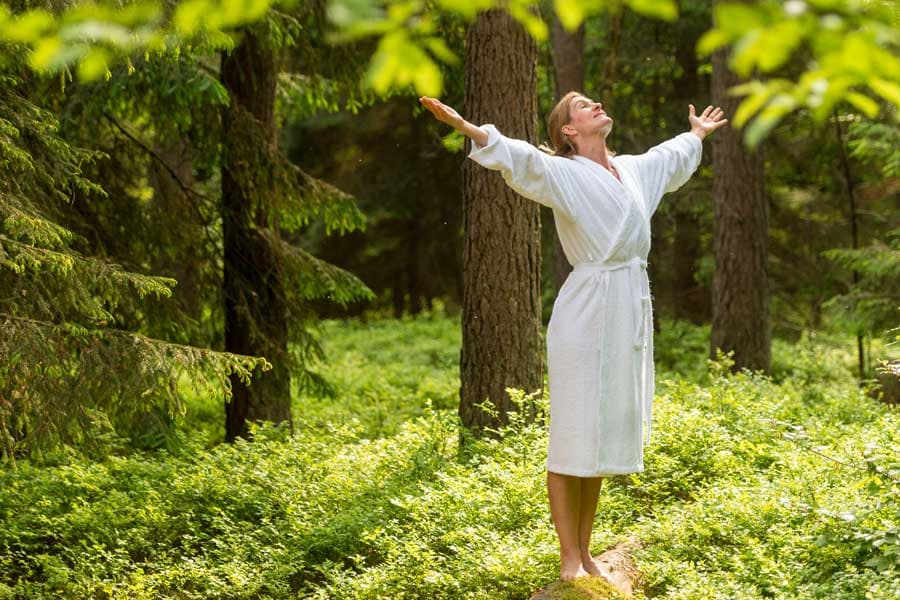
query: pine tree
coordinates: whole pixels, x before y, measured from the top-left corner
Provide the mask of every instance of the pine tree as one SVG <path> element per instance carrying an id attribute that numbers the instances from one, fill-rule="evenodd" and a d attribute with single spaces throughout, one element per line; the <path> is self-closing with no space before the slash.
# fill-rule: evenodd
<path id="1" fill-rule="evenodd" d="M 170 297 L 176 280 L 127 271 L 115 262 L 83 253 L 87 241 L 59 223 L 66 221 L 73 193 L 99 199 L 106 197 L 103 188 L 83 175 L 83 165 L 103 158 L 96 152 L 71 146 L 59 136 L 55 115 L 35 104 L 27 93 L 35 78 L 19 65 L 10 65 L 0 75 L 0 299 L 0 450 L 4 459 L 14 461 L 16 456 L 62 444 L 80 443 L 86 448 L 100 448 L 114 421 L 161 405 L 172 414 L 185 411 L 178 387 L 180 375 L 186 374 L 195 390 L 227 396 L 231 392 L 225 382 L 231 375 L 248 380 L 252 368 L 269 369 L 266 359 L 218 352 L 154 339 L 118 327 L 118 308 L 152 296 L 158 299 Z"/>
<path id="2" fill-rule="evenodd" d="M 105 433 L 120 423 L 161 406 L 172 415 L 186 410 L 177 384 L 184 373 L 196 390 L 230 398 L 232 384 L 249 384 L 250 375 L 272 367 L 265 358 L 209 350 L 148 337 L 145 330 L 155 325 L 147 314 L 161 315 L 145 297 L 170 298 L 176 283 L 173 278 L 148 275 L 141 245 L 129 246 L 129 230 L 118 227 L 134 214 L 108 220 L 114 209 L 94 210 L 91 204 L 111 206 L 104 185 L 107 177 L 119 191 L 156 171 L 155 194 L 166 184 L 158 171 L 179 189 L 206 229 L 213 251 L 222 238 L 216 225 L 216 197 L 208 198 L 193 185 L 194 174 L 217 169 L 220 155 L 189 152 L 218 145 L 222 130 L 218 120 L 209 121 L 208 135 L 215 143 L 186 144 L 169 122 L 186 121 L 181 113 L 141 109 L 126 85 L 96 84 L 90 98 L 98 100 L 84 110 L 84 124 L 101 115 L 105 135 L 114 130 L 130 145 L 126 157 L 79 149 L 62 137 L 55 114 L 39 106 L 38 97 L 66 116 L 69 133 L 78 127 L 66 98 L 47 98 L 47 80 L 35 76 L 23 66 L 23 53 L 4 49 L 18 60 L 4 69 L 0 113 L 0 217 L 0 315 L 3 329 L 0 344 L 0 435 L 4 456 L 10 458 L 63 443 L 80 443 L 83 448 L 102 447 Z M 296 370 L 301 387 L 328 389 L 327 383 L 312 370 L 310 363 L 324 354 L 312 333 L 312 300 L 326 298 L 341 304 L 371 296 L 355 276 L 318 260 L 282 237 L 321 217 L 329 231 L 346 231 L 362 226 L 363 218 L 350 197 L 296 169 L 271 146 L 260 146 L 266 151 L 251 162 L 238 164 L 232 175 L 251 188 L 268 184 L 268 222 L 254 222 L 256 240 L 268 247 L 291 309 L 286 318 L 285 339 L 294 342 L 278 366 Z M 165 71 L 165 65 L 180 64 L 189 77 L 210 69 L 207 58 L 218 46 L 208 42 L 178 56 L 161 56 L 137 67 Z M 303 17 L 322 19 L 320 14 L 277 15 L 263 25 L 277 44 L 285 44 L 297 39 Z M 172 166 L 161 147 L 173 142 L 199 161 Z M 252 143 L 261 136 L 251 120 L 240 128 L 233 144 Z M 123 249 L 138 271 L 125 269 L 108 257 Z M 143 239 L 161 238 L 168 223 L 159 223 L 157 235 L 133 236 Z M 134 124 L 112 109 L 128 105 Z M 161 83 L 150 77 L 141 81 L 152 87 Z M 209 90 L 209 78 L 193 80 Z M 85 91 L 76 87 L 70 99 Z M 103 176 L 93 180 L 86 171 Z"/>

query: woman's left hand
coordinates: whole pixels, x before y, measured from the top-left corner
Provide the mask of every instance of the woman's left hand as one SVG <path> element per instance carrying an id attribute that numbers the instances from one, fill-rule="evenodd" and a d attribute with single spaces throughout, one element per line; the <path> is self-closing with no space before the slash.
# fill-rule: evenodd
<path id="1" fill-rule="evenodd" d="M 691 131 L 700 137 L 701 141 L 707 135 L 728 122 L 728 119 L 723 119 L 724 113 L 719 107 L 708 106 L 699 117 L 696 115 L 694 106 L 689 103 L 689 119 L 691 126 Z"/>

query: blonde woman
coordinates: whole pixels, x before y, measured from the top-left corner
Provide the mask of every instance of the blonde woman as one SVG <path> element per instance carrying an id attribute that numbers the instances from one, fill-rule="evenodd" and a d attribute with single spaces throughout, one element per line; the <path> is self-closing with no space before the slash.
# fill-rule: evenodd
<path id="1" fill-rule="evenodd" d="M 663 195 L 683 186 L 700 164 L 703 138 L 727 122 L 720 108 L 708 106 L 699 117 L 689 104 L 689 130 L 638 155 L 614 155 L 605 144 L 614 122 L 599 103 L 574 90 L 565 95 L 551 111 L 548 121 L 552 153 L 544 152 L 524 141 L 505 137 L 493 124 L 475 126 L 435 98 L 421 97 L 420 101 L 435 117 L 473 140 L 468 157 L 487 168 L 499 171 L 508 185 L 523 196 L 551 208 L 563 250 L 574 268 L 560 289 L 547 331 L 550 414 L 548 455 L 546 465 L 549 503 L 560 546 L 560 579 L 568 580 L 587 575 L 605 576 L 590 552 L 590 539 L 603 476 L 642 472 L 644 446 L 649 443 L 654 385 L 652 309 L 646 262 L 650 248 L 650 220 Z"/>

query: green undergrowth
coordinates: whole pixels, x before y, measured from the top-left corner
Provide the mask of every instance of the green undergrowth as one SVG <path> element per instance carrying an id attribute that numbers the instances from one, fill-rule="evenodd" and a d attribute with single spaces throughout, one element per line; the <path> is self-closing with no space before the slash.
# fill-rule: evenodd
<path id="1" fill-rule="evenodd" d="M 329 361 L 316 369 L 335 386 L 336 397 L 319 397 L 295 392 L 295 417 L 302 427 L 316 427 L 326 424 L 358 422 L 367 438 L 395 434 L 404 422 L 421 415 L 428 401 L 435 409 L 455 409 L 458 403 L 459 391 L 459 352 L 461 335 L 459 321 L 435 312 L 424 312 L 416 318 L 361 320 L 331 320 L 323 322 L 319 333 Z"/>
<path id="2" fill-rule="evenodd" d="M 456 411 L 458 324 L 433 315 L 420 320 L 325 324 L 336 398 L 297 398 L 293 436 L 284 427 L 260 426 L 253 443 L 209 445 L 204 428 L 183 424 L 188 443 L 177 454 L 163 450 L 90 460 L 72 458 L 44 466 L 23 461 L 0 474 L 0 598 L 293 598 L 338 599 L 429 598 L 525 599 L 558 577 L 557 541 L 546 503 L 546 422 L 527 423 L 516 415 L 496 439 L 478 440 L 461 455 Z M 854 380 L 852 357 L 810 338 L 792 345 L 779 341 L 773 351 L 778 377 L 728 373 L 727 358 L 707 365 L 700 332 L 682 325 L 683 353 L 662 333 L 652 441 L 645 451 L 645 472 L 606 479 L 600 497 L 592 550 L 596 554 L 630 536 L 644 543 L 633 555 L 644 576 L 646 597 L 680 599 L 808 598 L 885 599 L 899 597 L 900 525 L 900 420 L 896 409 L 870 399 Z M 515 403 L 547 411 L 547 398 L 512 392 Z M 704 363 L 703 370 L 681 375 L 678 364 Z"/>

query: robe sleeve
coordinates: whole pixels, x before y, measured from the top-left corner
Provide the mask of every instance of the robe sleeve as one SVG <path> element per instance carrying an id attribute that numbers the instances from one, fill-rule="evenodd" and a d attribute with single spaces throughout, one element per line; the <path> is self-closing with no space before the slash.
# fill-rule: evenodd
<path id="1" fill-rule="evenodd" d="M 678 189 L 689 179 L 699 166 L 702 156 L 703 142 L 691 132 L 684 132 L 651 148 L 645 153 L 637 157 L 639 176 L 643 188 L 648 218 L 655 212 L 663 195 Z"/>
<path id="2" fill-rule="evenodd" d="M 488 132 L 487 144 L 482 146 L 472 139 L 468 157 L 486 168 L 499 171 L 508 186 L 524 197 L 549 207 L 560 212 L 573 221 L 576 217 L 574 194 L 565 194 L 563 189 L 569 177 L 565 168 L 559 161 L 566 161 L 570 159 L 550 155 L 538 149 L 526 141 L 510 138 L 501 134 L 493 124 L 487 124 L 480 127 Z"/>

